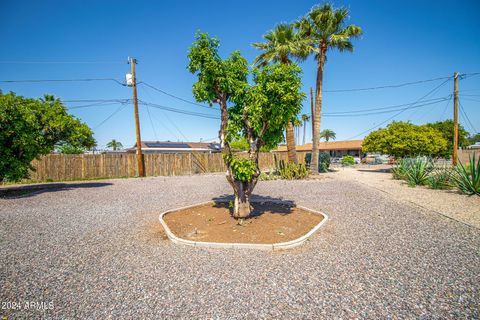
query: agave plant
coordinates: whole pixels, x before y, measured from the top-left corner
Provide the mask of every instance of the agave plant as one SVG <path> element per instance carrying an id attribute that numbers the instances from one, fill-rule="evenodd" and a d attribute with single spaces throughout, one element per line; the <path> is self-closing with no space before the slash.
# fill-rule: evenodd
<path id="1" fill-rule="evenodd" d="M 430 174 L 434 169 L 434 165 L 432 159 L 424 157 L 416 157 L 418 158 L 412 159 L 406 172 L 406 179 L 409 186 L 414 187 L 418 185 L 422 185 L 426 184 Z"/>
<path id="2" fill-rule="evenodd" d="M 473 154 L 473 157 L 469 157 L 469 164 L 465 166 L 461 163 L 454 168 L 454 181 L 457 188 L 463 193 L 470 195 L 480 195 L 480 157 L 477 162 L 475 154 Z"/>
<path id="3" fill-rule="evenodd" d="M 447 189 L 452 187 L 452 171 L 450 167 L 445 166 L 443 167 L 435 168 L 434 170 L 427 179 L 426 183 L 430 188 L 435 189 Z"/>

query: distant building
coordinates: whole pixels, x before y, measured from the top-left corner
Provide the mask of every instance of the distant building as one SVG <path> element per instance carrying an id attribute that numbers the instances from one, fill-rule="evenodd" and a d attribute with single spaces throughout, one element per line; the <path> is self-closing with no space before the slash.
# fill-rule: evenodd
<path id="1" fill-rule="evenodd" d="M 331 157 L 342 157 L 346 155 L 350 155 L 356 157 L 363 158 L 364 154 L 362 151 L 362 146 L 363 140 L 351 140 L 347 141 L 339 141 L 319 142 L 319 152 L 328 152 Z M 303 145 L 297 145 L 295 149 L 299 152 L 312 152 L 312 143 Z M 279 147 L 274 151 L 281 152 L 287 152 L 287 147 L 284 145 Z"/>
<path id="2" fill-rule="evenodd" d="M 191 142 L 182 142 L 160 141 L 142 141 L 141 144 L 142 153 L 145 154 L 173 153 L 216 153 L 221 151 L 220 144 L 218 143 Z M 137 147 L 136 144 L 131 148 L 125 149 L 129 153 L 136 153 Z"/>

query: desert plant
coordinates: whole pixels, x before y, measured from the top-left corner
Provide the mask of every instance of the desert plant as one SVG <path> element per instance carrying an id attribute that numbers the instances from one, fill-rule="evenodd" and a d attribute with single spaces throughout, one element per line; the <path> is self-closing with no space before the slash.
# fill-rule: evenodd
<path id="1" fill-rule="evenodd" d="M 452 170 L 449 168 L 445 166 L 446 167 L 435 168 L 427 178 L 426 183 L 430 188 L 435 189 L 446 189 L 451 188 L 452 184 L 451 178 L 452 174 Z"/>
<path id="2" fill-rule="evenodd" d="M 349 155 L 346 156 L 345 156 L 341 159 L 341 163 L 343 166 L 347 166 L 354 165 L 355 163 L 354 157 Z"/>
<path id="3" fill-rule="evenodd" d="M 297 164 L 289 162 L 287 163 L 286 164 L 284 160 L 280 160 L 279 162 L 278 171 L 279 174 L 282 179 L 290 180 L 299 179 L 303 179 L 307 177 L 308 175 L 308 171 L 305 165 L 301 163 Z"/>
<path id="4" fill-rule="evenodd" d="M 469 157 L 469 161 L 468 166 L 469 170 L 461 163 L 454 168 L 454 173 L 453 178 L 455 185 L 461 192 L 469 195 L 473 195 L 475 194 L 480 196 L 480 157 L 477 161 L 474 153 L 473 157 Z"/>
<path id="5" fill-rule="evenodd" d="M 414 187 L 418 185 L 424 185 L 427 181 L 431 172 L 433 171 L 434 167 L 433 161 L 429 158 L 423 157 L 419 157 L 411 159 L 407 168 L 405 178 L 409 186 Z"/>
<path id="6" fill-rule="evenodd" d="M 327 172 L 331 163 L 331 159 L 329 153 L 327 152 L 323 152 L 319 154 L 319 158 L 318 165 L 319 165 L 318 172 L 324 173 Z M 311 165 L 312 154 L 308 152 L 305 156 L 305 162 L 307 166 Z"/>
<path id="7" fill-rule="evenodd" d="M 319 154 L 319 172 L 323 173 L 328 172 L 331 162 L 331 158 L 329 153 L 327 152 L 323 152 Z"/>
<path id="8" fill-rule="evenodd" d="M 404 158 L 397 160 L 397 161 L 395 165 L 392 169 L 392 174 L 394 179 L 398 180 L 402 180 L 406 178 L 407 172 L 410 165 L 411 159 L 409 158 Z"/>

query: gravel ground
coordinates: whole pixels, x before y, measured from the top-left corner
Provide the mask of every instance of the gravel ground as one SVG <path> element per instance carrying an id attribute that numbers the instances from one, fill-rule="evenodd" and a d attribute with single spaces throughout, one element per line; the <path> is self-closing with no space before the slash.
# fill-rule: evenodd
<path id="1" fill-rule="evenodd" d="M 352 167 L 337 167 L 335 172 L 327 175 L 335 179 L 343 179 L 355 181 L 377 189 L 389 194 L 396 199 L 423 207 L 474 227 L 480 229 L 480 197 L 461 194 L 455 189 L 447 190 L 434 190 L 430 188 L 422 186 L 418 186 L 414 188 L 408 187 L 407 183 L 401 180 L 394 180 L 391 173 L 385 171 L 391 168 L 391 166 L 385 165 L 377 165 L 373 166 L 363 165 Z"/>
<path id="2" fill-rule="evenodd" d="M 424 319 L 453 318 L 471 319 L 480 317 L 480 230 L 455 221 L 428 210 L 399 201 L 387 194 L 353 181 L 342 179 L 325 179 L 317 181 L 268 181 L 259 183 L 255 193 L 265 197 L 283 198 L 327 213 L 331 219 L 303 246 L 289 251 L 273 252 L 203 249 L 177 246 L 166 240 L 158 221 L 158 214 L 164 210 L 208 200 L 231 192 L 222 175 L 134 179 L 62 184 L 52 188 L 9 194 L 9 198 L 0 199 L 0 280 L 2 308 L 0 315 L 15 319 L 19 318 L 160 319 L 164 318 L 205 319 L 304 319 L 359 318 L 392 319 L 419 318 Z M 4 310 L 19 302 L 22 310 Z"/>

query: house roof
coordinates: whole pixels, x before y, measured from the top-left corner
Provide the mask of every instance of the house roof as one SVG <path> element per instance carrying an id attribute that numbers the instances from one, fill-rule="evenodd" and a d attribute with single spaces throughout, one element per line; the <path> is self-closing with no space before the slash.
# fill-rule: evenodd
<path id="1" fill-rule="evenodd" d="M 216 143 L 202 142 L 183 142 L 161 141 L 141 141 L 141 146 L 143 150 L 203 150 L 220 150 L 220 144 Z M 137 144 L 135 143 L 133 147 L 127 150 L 136 150 Z"/>
<path id="2" fill-rule="evenodd" d="M 346 141 L 339 141 L 319 142 L 319 151 L 336 150 L 358 150 L 362 149 L 363 140 L 350 140 Z M 308 143 L 310 144 L 299 145 L 295 146 L 297 151 L 312 151 L 312 143 Z M 287 147 L 285 146 L 280 146 L 274 151 L 285 152 L 287 151 Z"/>

